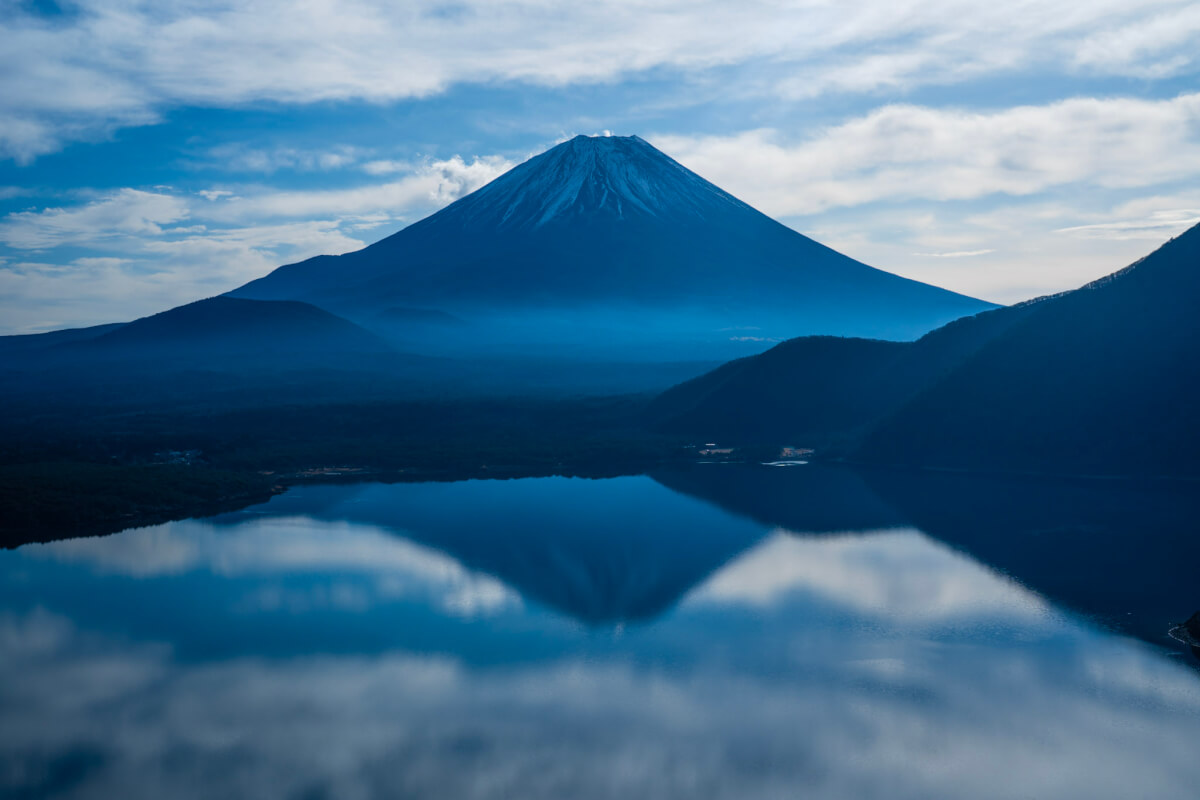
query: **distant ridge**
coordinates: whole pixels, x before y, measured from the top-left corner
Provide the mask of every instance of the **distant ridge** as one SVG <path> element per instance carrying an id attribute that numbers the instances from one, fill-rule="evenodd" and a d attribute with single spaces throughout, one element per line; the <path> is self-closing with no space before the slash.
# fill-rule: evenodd
<path id="1" fill-rule="evenodd" d="M 128 323 L 102 335 L 75 345 L 92 351 L 181 353 L 213 351 L 228 354 L 259 355 L 287 352 L 383 352 L 391 349 L 385 342 L 357 325 L 310 304 L 293 301 L 258 301 L 219 296 L 184 305 Z"/>
<path id="2" fill-rule="evenodd" d="M 215 296 L 129 322 L 35 335 L 0 338 L 0 355 L 6 368 L 27 371 L 59 370 L 65 378 L 104 380 L 106 375 L 144 373 L 147 379 L 158 380 L 181 368 L 260 370 L 325 365 L 345 366 L 363 358 L 379 364 L 379 357 L 395 353 L 393 347 L 373 333 L 313 305 L 294 301 L 259 301 Z"/>
<path id="3" fill-rule="evenodd" d="M 79 342 L 96 338 L 121 327 L 128 323 L 109 323 L 83 328 L 76 328 L 56 330 L 43 333 L 10 335 L 0 336 L 0 357 L 20 356 L 60 345 Z"/>
<path id="4" fill-rule="evenodd" d="M 847 334 L 908 340 L 953 319 L 991 308 L 990 304 L 876 270 L 822 245 L 773 220 L 680 165 L 638 137 L 579 137 L 541 153 L 436 213 L 363 250 L 339 256 L 323 256 L 281 268 L 230 293 L 237 298 L 308 301 L 414 346 L 465 354 L 487 349 L 517 353 L 558 353 L 572 357 L 597 352 L 641 358 L 712 358 L 760 351 L 776 340 L 806 333 Z M 388 307 L 447 314 L 468 324 L 456 332 L 430 330 L 383 314 Z"/>

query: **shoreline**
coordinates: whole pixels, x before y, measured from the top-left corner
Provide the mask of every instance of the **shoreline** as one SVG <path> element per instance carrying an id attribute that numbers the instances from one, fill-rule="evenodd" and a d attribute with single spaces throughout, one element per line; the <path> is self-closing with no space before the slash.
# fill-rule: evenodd
<path id="1" fill-rule="evenodd" d="M 400 483 L 447 482 L 563 476 L 596 479 L 641 474 L 664 467 L 718 463 L 736 463 L 769 466 L 747 453 L 713 462 L 697 460 L 693 455 L 594 459 L 549 463 L 542 459 L 465 467 L 446 464 L 402 467 L 375 467 L 347 464 L 288 470 L 213 469 L 203 466 L 168 464 L 130 465 L 77 462 L 40 462 L 0 466 L 0 549 L 67 539 L 109 535 L 125 530 L 232 512 L 270 500 L 294 486 L 363 482 Z M 1029 471 L 950 469 L 860 462 L 834 457 L 823 457 L 809 456 L 811 463 L 855 470 L 957 475 L 996 479 L 1139 483 L 1144 485 L 1196 482 L 1196 476 L 1140 476 L 1059 474 Z"/>
<path id="2" fill-rule="evenodd" d="M 37 487 L 23 486 L 10 475 L 22 464 L 6 467 L 7 476 L 0 476 L 0 549 L 13 549 L 28 544 L 110 535 L 121 531 L 238 511 L 270 500 L 295 486 L 362 482 L 401 483 L 450 482 L 493 479 L 498 480 L 561 476 L 599 479 L 644 473 L 649 470 L 683 462 L 670 460 L 644 461 L 616 461 L 580 464 L 563 463 L 550 467 L 540 464 L 483 465 L 473 469 L 423 467 L 382 469 L 360 467 L 311 469 L 285 473 L 225 471 L 163 465 L 137 466 L 78 464 L 27 464 L 35 470 L 58 467 L 64 473 L 59 480 L 49 480 L 52 495 L 31 508 L 28 499 L 32 491 L 47 489 L 45 480 Z M 75 478 L 82 467 L 82 472 L 104 471 L 108 480 L 139 480 L 148 473 L 171 471 L 174 477 L 187 477 L 187 469 L 200 475 L 251 484 L 253 488 L 194 495 L 157 503 L 103 496 L 104 486 L 82 487 Z M 67 507 L 90 500 L 104 500 L 102 511 L 82 518 L 66 513 Z M 25 517 L 25 523 L 11 521 Z"/>

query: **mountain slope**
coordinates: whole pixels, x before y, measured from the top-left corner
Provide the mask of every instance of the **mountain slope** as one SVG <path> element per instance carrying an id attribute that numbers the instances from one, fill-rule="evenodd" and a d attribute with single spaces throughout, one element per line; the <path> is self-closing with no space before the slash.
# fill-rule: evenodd
<path id="1" fill-rule="evenodd" d="M 1195 473 L 1200 465 L 1200 428 L 1191 405 L 1200 390 L 1200 318 L 1195 311 L 1200 298 L 1200 226 L 1196 226 L 1130 267 L 1077 290 L 1040 302 L 1027 317 L 994 339 L 963 364 L 894 414 L 867 438 L 857 454 L 864 459 L 948 467 L 986 467 L 1114 474 Z"/>
<path id="2" fill-rule="evenodd" d="M 899 339 L 912 338 L 946 321 L 989 308 L 987 303 L 876 270 L 840 254 L 776 222 L 696 175 L 637 137 L 577 137 L 531 159 L 442 210 L 365 249 L 340 256 L 325 256 L 283 267 L 232 292 L 232 296 L 259 299 L 295 299 L 310 302 L 397 337 L 418 336 L 431 348 L 523 347 L 578 356 L 582 352 L 622 350 L 657 358 L 663 355 L 715 357 L 714 347 L 741 354 L 759 351 L 775 340 L 806 333 L 867 335 Z M 414 332 L 382 317 L 384 309 L 398 307 L 444 312 L 472 324 L 454 331 Z"/>

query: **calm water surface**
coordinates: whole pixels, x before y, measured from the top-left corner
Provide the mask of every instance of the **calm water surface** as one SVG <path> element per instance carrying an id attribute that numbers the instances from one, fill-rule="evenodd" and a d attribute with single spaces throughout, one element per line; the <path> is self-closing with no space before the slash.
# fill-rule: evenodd
<path id="1" fill-rule="evenodd" d="M 6 797 L 157 798 L 509 798 L 1183 798 L 1200 792 L 1200 661 L 1166 632 L 1200 607 L 1200 547 L 1193 490 L 854 473 L 812 467 L 766 468 L 713 465 L 655 475 L 598 480 L 556 478 L 429 484 L 309 486 L 238 513 L 0 552 L 0 794 Z"/>

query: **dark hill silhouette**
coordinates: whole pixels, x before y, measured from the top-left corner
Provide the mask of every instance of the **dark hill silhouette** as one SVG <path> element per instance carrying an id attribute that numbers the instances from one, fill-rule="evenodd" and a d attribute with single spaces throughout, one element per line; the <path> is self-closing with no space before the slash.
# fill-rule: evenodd
<path id="1" fill-rule="evenodd" d="M 824 246 L 771 219 L 689 171 L 638 137 L 578 137 L 535 157 L 446 208 L 365 249 L 340 256 L 323 256 L 283 267 L 230 293 L 235 297 L 307 301 L 408 342 L 423 336 L 424 352 L 476 353 L 487 348 L 510 353 L 548 353 L 577 357 L 618 352 L 626 359 L 712 358 L 762 350 L 771 340 L 812 333 L 865 335 L 908 340 L 950 320 L 988 308 L 990 304 L 873 269 Z M 471 324 L 456 330 L 412 330 L 405 315 L 445 313 Z M 389 318 L 389 308 L 406 308 L 410 314 Z"/>
<path id="2" fill-rule="evenodd" d="M 751 443 L 760 442 L 822 444 L 850 434 L 886 410 L 891 391 L 876 391 L 882 374 L 889 371 L 908 344 L 866 339 L 831 337 L 805 337 L 787 341 L 762 354 L 740 359 L 671 389 L 654 399 L 649 410 L 650 419 L 663 432 L 684 433 L 720 442 Z"/>
<path id="3" fill-rule="evenodd" d="M 82 328 L 56 330 L 44 333 L 0 336 L 0 357 L 17 357 L 41 351 L 61 345 L 86 341 L 116 330 L 127 323 L 111 323 Z"/>
<path id="4" fill-rule="evenodd" d="M 348 375 L 355 374 L 358 385 L 375 383 L 421 360 L 398 353 L 387 342 L 355 324 L 308 304 L 291 301 L 258 301 L 217 296 L 127 323 L 23 338 L 7 349 L 0 341 L 0 389 L 10 407 L 35 408 L 64 403 L 84 407 L 120 399 L 121 404 L 160 409 L 166 404 L 195 402 L 209 395 L 249 391 L 261 403 L 328 393 L 346 383 Z"/>
<path id="5" fill-rule="evenodd" d="M 997 336 L 973 356 L 891 416 L 868 436 L 856 455 L 872 461 L 964 468 L 987 468 L 1105 474 L 1193 474 L 1200 471 L 1200 425 L 1191 405 L 1200 390 L 1200 317 L 1195 313 L 1200 297 L 1200 226 L 1196 226 L 1126 269 L 1076 290 L 1039 302 L 1026 317 Z"/>
<path id="6" fill-rule="evenodd" d="M 310 304 L 293 301 L 255 301 L 221 296 L 198 301 L 126 323 L 119 323 L 33 335 L 0 337 L 0 354 L 5 368 L 55 367 L 79 362 L 84 364 L 145 363 L 146 367 L 167 370 L 180 361 L 189 363 L 209 361 L 220 364 L 260 362 L 269 367 L 280 357 L 317 362 L 333 355 L 393 353 L 392 345 L 357 325 Z"/>
<path id="7" fill-rule="evenodd" d="M 648 411 L 649 422 L 660 430 L 741 443 L 791 443 L 826 447 L 850 442 L 906 400 L 955 367 L 997 335 L 1028 315 L 1037 303 L 1028 303 L 959 319 L 911 343 L 836 337 L 806 337 L 785 341 L 763 354 L 730 362 L 709 373 L 669 389 L 653 401 Z"/>
<path id="8" fill-rule="evenodd" d="M 174 355 L 265 356 L 288 353 L 312 354 L 385 352 L 391 350 L 388 344 L 375 335 L 348 321 L 310 304 L 292 301 L 256 301 L 221 296 L 199 301 L 136 320 L 92 339 L 73 345 L 71 350 L 95 355 Z"/>

